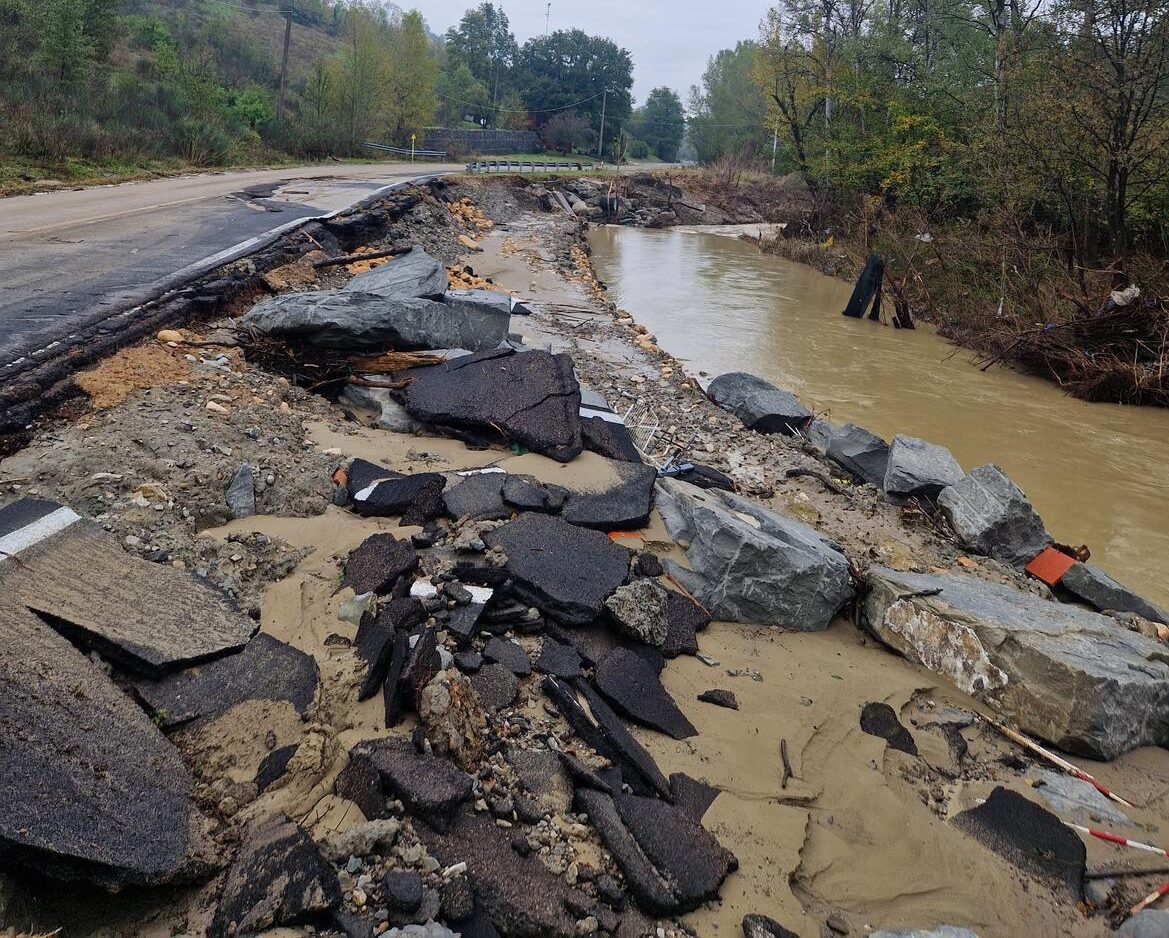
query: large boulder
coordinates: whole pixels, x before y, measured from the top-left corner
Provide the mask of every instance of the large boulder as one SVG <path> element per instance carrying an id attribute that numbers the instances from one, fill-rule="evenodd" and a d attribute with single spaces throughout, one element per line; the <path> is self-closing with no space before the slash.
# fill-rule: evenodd
<path id="1" fill-rule="evenodd" d="M 101 668 L 28 611 L 5 598 L 0 603 L 0 632 L 5 646 L 0 658 L 0 861 L 24 870 L 32 868 L 62 879 L 87 878 L 113 888 L 165 881 L 178 873 L 186 858 L 190 833 L 192 782 L 180 755 L 145 713 L 103 673 Z"/>
<path id="2" fill-rule="evenodd" d="M 853 594 L 848 561 L 838 547 L 801 522 L 765 509 L 732 493 L 716 490 L 701 490 L 666 478 L 658 483 L 658 506 L 670 536 L 685 548 L 689 569 L 669 560 L 666 567 L 716 620 L 780 626 L 797 631 L 823 631 Z"/>
<path id="3" fill-rule="evenodd" d="M 889 461 L 889 446 L 883 439 L 860 427 L 850 424 L 832 429 L 827 441 L 826 454 L 828 458 L 866 482 L 880 486 L 883 484 Z"/>
<path id="4" fill-rule="evenodd" d="M 1111 619 L 1071 605 L 1048 602 L 1013 588 L 962 575 L 925 575 L 872 567 L 865 576 L 868 591 L 863 612 L 869 629 L 890 648 L 953 681 L 961 690 L 991 704 L 1023 730 L 1065 750 L 1108 760 L 1139 746 L 1169 744 L 1169 655 L 1162 644 L 1121 628 Z"/>
<path id="5" fill-rule="evenodd" d="M 955 484 L 943 489 L 938 498 L 938 505 L 965 547 L 1009 565 L 1023 567 L 1052 543 L 1052 539 L 1027 497 L 1002 469 L 994 465 L 977 467 Z"/>
<path id="6" fill-rule="evenodd" d="M 580 391 L 570 356 L 535 350 L 519 353 L 511 348 L 501 348 L 451 360 L 441 365 L 411 370 L 400 375 L 410 382 L 398 395 L 414 418 L 460 430 L 503 436 L 505 442 L 516 443 L 561 462 L 569 462 L 583 451 L 580 421 Z"/>
<path id="7" fill-rule="evenodd" d="M 389 298 L 361 292 L 307 292 L 275 296 L 256 305 L 241 321 L 243 326 L 277 338 L 299 340 L 320 349 L 349 353 L 457 348 L 474 351 L 493 348 L 507 337 L 510 316 L 494 306 L 455 298 L 444 302 L 421 298 Z"/>
<path id="8" fill-rule="evenodd" d="M 761 433 L 780 433 L 792 435 L 806 427 L 813 417 L 812 413 L 800 403 L 794 394 L 780 389 L 759 377 L 747 373 L 735 372 L 719 376 L 712 381 L 707 392 L 713 402 L 738 417 L 746 427 Z"/>
<path id="9" fill-rule="evenodd" d="M 1084 563 L 1077 563 L 1068 570 L 1060 581 L 1060 585 L 1085 602 L 1102 611 L 1134 613 L 1150 621 L 1169 625 L 1169 615 L 1122 585 L 1100 569 Z"/>
<path id="10" fill-rule="evenodd" d="M 963 470 L 951 453 L 946 448 L 915 438 L 897 435 L 890 445 L 889 458 L 883 485 L 885 493 L 894 498 L 904 498 L 920 496 L 935 498 L 945 487 L 957 484 L 963 477 Z"/>
<path id="11" fill-rule="evenodd" d="M 430 256 L 420 246 L 414 246 L 412 250 L 352 279 L 345 287 L 346 292 L 365 293 L 393 299 L 423 298 L 440 299 L 447 290 L 449 283 L 446 269 L 442 262 Z"/>

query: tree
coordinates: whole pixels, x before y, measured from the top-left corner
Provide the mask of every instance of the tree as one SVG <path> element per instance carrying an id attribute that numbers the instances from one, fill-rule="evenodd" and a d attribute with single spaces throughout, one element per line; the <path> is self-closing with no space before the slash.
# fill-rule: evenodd
<path id="1" fill-rule="evenodd" d="M 633 65 L 630 53 L 606 38 L 589 36 L 575 28 L 530 40 L 520 50 L 516 71 L 516 80 L 534 124 L 539 128 L 556 114 L 570 109 L 587 120 L 595 132 L 601 132 L 602 109 L 605 117 L 605 140 L 616 141 L 622 126 L 632 113 Z"/>
<path id="2" fill-rule="evenodd" d="M 673 90 L 666 87 L 659 87 L 652 90 L 641 113 L 637 134 L 652 150 L 658 158 L 666 162 L 675 162 L 685 131 L 685 115 L 680 97 Z"/>
<path id="3" fill-rule="evenodd" d="M 690 136 L 700 161 L 710 163 L 727 153 L 739 153 L 746 146 L 757 149 L 765 135 L 764 125 L 767 110 L 761 90 L 752 79 L 757 43 L 748 40 L 738 43 L 734 49 L 722 50 L 709 60 L 700 85 L 692 87 L 690 104 L 691 116 L 689 124 Z"/>
<path id="4" fill-rule="evenodd" d="M 509 130 L 526 131 L 531 129 L 532 122 L 522 99 L 517 92 L 511 91 L 503 98 L 496 112 L 496 124 L 503 129 Z"/>
<path id="5" fill-rule="evenodd" d="M 452 68 L 449 61 L 439 74 L 436 90 L 438 101 L 437 119 L 444 126 L 458 126 L 467 116 L 478 122 L 480 118 L 492 118 L 494 113 L 490 105 L 490 95 L 485 86 L 477 80 L 464 63 Z"/>
<path id="6" fill-rule="evenodd" d="M 545 148 L 558 152 L 567 154 L 579 147 L 591 146 L 595 135 L 587 119 L 572 112 L 563 112 L 555 115 L 544 123 L 541 136 Z"/>
<path id="7" fill-rule="evenodd" d="M 356 5 L 347 11 L 344 26 L 344 47 L 335 65 L 336 74 L 332 84 L 338 89 L 337 101 L 338 117 L 344 130 L 343 137 L 347 153 L 356 153 L 359 147 L 370 135 L 371 129 L 382 123 L 385 109 L 382 95 L 389 69 L 386 49 L 381 40 L 378 23 L 368 9 Z"/>
<path id="8" fill-rule="evenodd" d="M 511 70 L 518 52 L 516 40 L 511 32 L 508 19 L 502 8 L 486 1 L 464 14 L 458 26 L 450 28 L 445 36 L 449 64 L 454 70 L 464 65 L 476 80 L 488 91 L 491 103 L 496 104 L 509 86 Z"/>
<path id="9" fill-rule="evenodd" d="M 391 29 L 388 46 L 389 63 L 386 72 L 384 92 L 387 100 L 387 122 L 391 139 L 403 146 L 409 145 L 411 135 L 419 132 L 434 119 L 437 104 L 434 92 L 438 71 L 422 16 L 415 10 L 403 15 L 400 23 Z"/>

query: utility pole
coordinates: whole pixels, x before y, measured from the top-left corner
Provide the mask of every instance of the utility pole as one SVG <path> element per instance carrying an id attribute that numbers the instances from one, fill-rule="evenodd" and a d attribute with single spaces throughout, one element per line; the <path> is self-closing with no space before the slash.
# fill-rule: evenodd
<path id="1" fill-rule="evenodd" d="M 545 36 L 549 36 L 550 22 L 550 18 L 551 2 L 547 3 L 546 16 L 546 25 Z"/>
<path id="2" fill-rule="evenodd" d="M 778 134 L 778 121 L 774 129 L 773 142 L 772 173 L 774 174 L 776 168 L 777 156 Z"/>
<path id="3" fill-rule="evenodd" d="M 284 12 L 286 20 L 282 62 L 279 83 L 277 107 L 277 118 L 283 120 L 285 113 L 285 99 L 291 35 L 293 11 L 291 0 L 289 0 L 289 9 Z"/>
<path id="4" fill-rule="evenodd" d="M 598 150 L 598 158 L 603 161 L 603 148 L 605 129 L 605 118 L 607 99 L 607 94 L 608 90 L 607 87 L 603 90 L 603 101 L 601 123 Z"/>

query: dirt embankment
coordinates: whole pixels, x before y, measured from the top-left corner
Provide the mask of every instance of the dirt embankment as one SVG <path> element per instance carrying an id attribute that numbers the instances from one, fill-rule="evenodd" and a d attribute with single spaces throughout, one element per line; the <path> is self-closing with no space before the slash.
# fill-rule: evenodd
<path id="1" fill-rule="evenodd" d="M 608 838 L 571 793 L 610 790 L 609 735 L 583 736 L 564 719 L 537 673 L 504 674 L 484 661 L 515 660 L 517 650 L 491 642 L 511 636 L 527 661 L 544 655 L 549 638 L 505 619 L 463 644 L 444 626 L 436 642 L 454 657 L 448 685 L 427 685 L 448 704 L 446 724 L 408 719 L 388 730 L 382 697 L 356 700 L 366 674 L 346 561 L 372 534 L 392 535 L 417 546 L 423 566 L 463 609 L 448 548 L 481 573 L 500 559 L 487 543 L 502 520 L 443 519 L 422 528 L 338 508 L 334 472 L 360 457 L 402 474 L 456 474 L 490 467 L 586 498 L 607 490 L 614 466 L 593 452 L 564 464 L 518 447 L 460 442 L 427 427 L 391 430 L 371 411 L 308 390 L 248 358 L 231 318 L 148 340 L 81 377 L 72 413 L 44 421 L 23 450 L 0 463 L 0 504 L 26 495 L 59 500 L 104 527 L 131 555 L 195 572 L 234 596 L 260 623 L 261 633 L 312 659 L 320 682 L 313 705 L 302 717 L 289 703 L 250 699 L 211 719 L 167 730 L 190 770 L 204 834 L 201 874 L 193 884 L 117 894 L 9 870 L 0 880 L 0 911 L 19 928 L 66 928 L 66 934 L 204 934 L 240 876 L 233 866 L 252 823 L 291 817 L 328 860 L 314 875 L 337 883 L 333 919 L 313 922 L 317 934 L 378 935 L 411 921 L 446 920 L 456 932 L 488 915 L 505 934 L 705 936 L 736 934 L 746 915 L 767 915 L 803 937 L 951 924 L 971 926 L 984 938 L 1034 934 L 1095 938 L 1109 933 L 1102 913 L 1148 894 L 1156 878 L 1126 878 L 1095 894 L 1097 915 L 1070 893 L 969 837 L 950 821 L 1000 787 L 1034 796 L 1040 768 L 973 716 L 981 706 L 932 673 L 891 654 L 845 617 L 822 633 L 715 623 L 694 639 L 703 657 L 684 654 L 665 663 L 659 680 L 696 733 L 680 740 L 638 725 L 630 732 L 667 777 L 683 772 L 715 789 L 700 823 L 738 858 L 717 899 L 695 902 L 685 913 L 649 914 L 628 873 L 634 868 L 621 819 L 608 818 Z M 418 191 L 413 205 L 346 243 L 376 251 L 414 240 L 451 265 L 450 282 L 503 288 L 531 308 L 510 322 L 527 347 L 568 354 L 579 382 L 604 397 L 658 458 L 677 451 L 726 475 L 750 502 L 807 522 L 861 568 L 875 563 L 900 571 L 968 571 L 984 581 L 1036 589 L 994 560 L 970 557 L 921 510 L 888 505 L 875 488 L 844 479 L 802 440 L 756 433 L 708 399 L 695 380 L 634 318 L 608 301 L 582 250 L 577 219 L 540 209 L 530 184 L 474 180 Z M 425 750 L 468 762 L 475 839 L 438 836 L 419 820 L 405 795 L 356 804 L 350 751 L 363 740 L 406 739 L 412 731 Z M 1147 748 L 1092 770 L 1139 804 L 1128 813 L 1151 840 L 1169 823 L 1169 760 Z M 684 557 L 655 512 L 643 528 L 596 537 L 631 547 L 650 581 L 658 563 Z M 269 272 L 264 293 L 335 287 L 377 262 L 357 261 L 325 273 L 296 259 Z M 711 858 L 637 828 L 653 863 L 677 870 Z M 257 515 L 230 520 L 225 491 L 242 465 L 251 467 Z M 458 695 L 469 679 L 478 699 L 501 701 L 484 715 Z M 896 746 L 861 726 L 875 706 Z M 299 356 L 281 366 L 308 385 L 313 362 Z M 698 700 L 710 690 L 732 691 L 737 711 Z M 569 557 L 559 573 L 570 583 L 594 572 Z M 1088 845 L 1092 865 L 1124 860 L 1104 845 Z M 672 825 L 706 848 L 709 842 L 665 807 Z M 564 898 L 567 912 L 549 913 L 546 897 Z M 581 630 L 560 629 L 555 635 L 582 642 Z M 556 751 L 574 756 L 571 778 Z M 374 829 L 364 813 L 389 812 Z"/>

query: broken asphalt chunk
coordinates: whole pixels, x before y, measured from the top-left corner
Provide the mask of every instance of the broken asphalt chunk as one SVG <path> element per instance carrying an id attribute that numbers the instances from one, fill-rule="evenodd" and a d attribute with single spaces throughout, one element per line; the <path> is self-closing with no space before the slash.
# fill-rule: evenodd
<path id="1" fill-rule="evenodd" d="M 913 756 L 918 756 L 918 749 L 913 737 L 900 721 L 892 707 L 885 703 L 872 702 L 865 705 L 860 718 L 860 727 L 866 734 L 886 740 L 890 747 Z"/>
<path id="2" fill-rule="evenodd" d="M 164 882 L 179 871 L 187 855 L 191 812 L 191 779 L 178 752 L 139 707 L 91 661 L 31 613 L 5 598 L 0 604 L 0 633 L 5 639 L 0 668 L 0 862 L 35 868 L 61 879 L 89 879 L 109 887 Z"/>
<path id="3" fill-rule="evenodd" d="M 421 473 L 410 475 L 391 473 L 378 477 L 370 478 L 374 473 L 366 469 L 356 470 L 356 462 L 350 469 L 350 493 L 354 509 L 361 515 L 380 517 L 400 516 L 407 512 L 425 495 L 436 488 L 440 493 L 446 484 L 446 478 L 439 473 Z M 374 469 L 373 464 L 366 464 Z"/>
<path id="4" fill-rule="evenodd" d="M 741 925 L 744 938 L 800 938 L 797 934 L 787 929 L 771 918 L 756 914 L 744 916 Z"/>
<path id="5" fill-rule="evenodd" d="M 518 519 L 487 534 L 484 539 L 490 547 L 500 547 L 508 558 L 507 567 L 512 576 L 517 594 L 546 613 L 568 624 L 582 625 L 591 623 L 601 611 L 605 599 L 624 583 L 628 575 L 630 552 L 600 532 L 587 530 L 550 516 L 527 512 Z"/>
<path id="6" fill-rule="evenodd" d="M 597 689 L 622 712 L 637 723 L 660 731 L 680 740 L 697 735 L 697 730 L 681 711 L 660 682 L 658 675 L 645 659 L 628 649 L 618 648 L 605 657 L 595 668 L 594 679 Z"/>
<path id="7" fill-rule="evenodd" d="M 417 554 L 409 541 L 396 539 L 391 533 L 373 534 L 350 553 L 345 563 L 344 585 L 351 587 L 358 596 L 371 592 L 380 595 L 388 595 L 402 577 L 414 571 L 418 562 Z"/>
<path id="8" fill-rule="evenodd" d="M 129 555 L 100 527 L 56 503 L 26 499 L 0 509 L 0 595 L 36 612 L 66 638 L 150 678 L 243 648 L 256 631 L 256 624 L 238 612 L 224 594 L 194 578 L 191 574 Z"/>
<path id="9" fill-rule="evenodd" d="M 528 676 L 533 668 L 525 650 L 516 642 L 493 636 L 486 644 L 483 650 L 483 657 L 488 661 L 500 664 L 518 676 Z"/>
<path id="10" fill-rule="evenodd" d="M 303 717 L 307 714 L 315 699 L 319 684 L 319 670 L 314 658 L 264 633 L 259 633 L 242 651 L 170 674 L 156 681 L 139 680 L 134 686 L 136 692 L 159 725 L 167 729 L 196 720 L 205 721 L 226 712 L 236 705 L 248 700 L 287 701 Z"/>
<path id="11" fill-rule="evenodd" d="M 518 512 L 531 511 L 554 514 L 561 510 L 569 493 L 566 489 L 555 485 L 547 485 L 527 476 L 507 475 L 503 477 L 502 500 L 508 506 Z"/>
<path id="12" fill-rule="evenodd" d="M 1069 888 L 1077 901 L 1082 897 L 1086 860 L 1086 848 L 1078 835 L 1055 815 L 1018 793 L 998 786 L 982 805 L 960 813 L 952 822 L 959 828 L 1024 871 Z"/>
<path id="13" fill-rule="evenodd" d="M 692 600 L 673 590 L 666 590 L 667 610 L 667 631 L 666 638 L 661 650 L 665 658 L 674 658 L 680 655 L 694 655 L 698 653 L 697 632 L 705 630 L 711 622 L 711 617 L 704 609 Z"/>
<path id="14" fill-rule="evenodd" d="M 492 712 L 511 705 L 515 701 L 518 690 L 518 680 L 513 672 L 499 664 L 485 664 L 471 678 L 471 684 L 485 710 Z"/>
<path id="15" fill-rule="evenodd" d="M 638 463 L 607 460 L 604 481 L 598 483 L 596 491 L 571 491 L 560 514 L 566 521 L 584 527 L 607 531 L 624 531 L 641 529 L 647 525 L 653 506 L 654 486 L 658 476 L 655 468 Z"/>
<path id="16" fill-rule="evenodd" d="M 400 799 L 410 812 L 434 825 L 445 826 L 453 817 L 459 806 L 471 797 L 473 780 L 449 761 L 437 756 L 419 753 L 410 741 L 398 736 L 360 743 L 352 749 L 351 756 L 368 759 L 380 776 L 384 794 Z"/>
<path id="17" fill-rule="evenodd" d="M 375 615 L 367 615 L 362 618 L 354 643 L 357 654 L 366 662 L 367 670 L 358 694 L 358 700 L 365 700 L 375 695 L 384 682 L 391 663 L 395 635 L 399 629 L 408 632 L 426 620 L 426 611 L 421 603 L 409 597 L 396 597 L 379 609 Z"/>
<path id="18" fill-rule="evenodd" d="M 623 422 L 613 419 L 606 419 L 599 416 L 589 416 L 590 411 L 582 411 L 582 437 L 585 449 L 612 460 L 635 463 L 642 463 L 642 458 L 628 429 Z"/>
<path id="19" fill-rule="evenodd" d="M 651 792 L 655 791 L 664 798 L 669 799 L 673 796 L 669 784 L 653 758 L 633 736 L 620 718 L 594 688 L 582 679 L 576 683 L 588 704 L 605 743 L 605 754 L 621 765 L 624 781 L 634 787 Z M 626 771 L 626 766 L 633 771 Z"/>
<path id="20" fill-rule="evenodd" d="M 674 804 L 700 824 L 704 816 L 720 793 L 719 789 L 683 773 L 672 773 L 669 778 Z"/>
<path id="21" fill-rule="evenodd" d="M 582 672 L 581 665 L 581 658 L 574 648 L 549 637 L 545 637 L 542 642 L 541 651 L 533 665 L 536 671 L 564 679 L 571 680 L 580 676 Z"/>
<path id="22" fill-rule="evenodd" d="M 341 892 L 336 873 L 321 855 L 316 846 L 296 824 L 282 817 L 252 823 L 244 832 L 239 850 L 227 874 L 209 933 L 216 938 L 259 933 L 275 926 L 308 923 L 341 903 Z"/>
<path id="23" fill-rule="evenodd" d="M 505 347 L 458 358 L 437 366 L 409 370 L 400 376 L 411 382 L 398 394 L 409 413 L 419 420 L 452 428 L 501 434 L 506 442 L 521 444 L 532 451 L 566 463 L 580 454 L 583 448 L 579 418 L 580 391 L 571 360 L 567 355 L 552 355 L 541 350 L 519 352 Z"/>
<path id="24" fill-rule="evenodd" d="M 734 710 L 739 710 L 739 705 L 736 696 L 732 691 L 724 689 L 711 689 L 698 695 L 698 701 L 709 703 L 721 707 Z"/>

